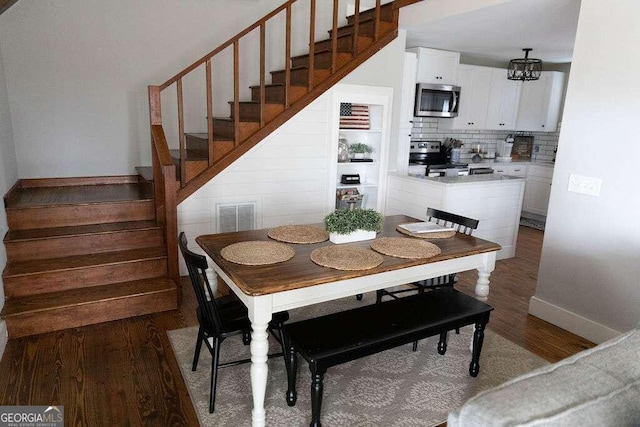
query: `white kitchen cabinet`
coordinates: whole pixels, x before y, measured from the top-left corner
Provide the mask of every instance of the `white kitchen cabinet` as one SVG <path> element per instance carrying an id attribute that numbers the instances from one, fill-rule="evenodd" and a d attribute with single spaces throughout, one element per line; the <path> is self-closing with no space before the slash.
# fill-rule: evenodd
<path id="1" fill-rule="evenodd" d="M 491 82 L 487 113 L 486 129 L 497 130 L 512 130 L 516 128 L 516 122 L 522 82 L 509 80 L 507 78 L 507 73 L 505 69 L 496 68 L 492 68 Z"/>
<path id="2" fill-rule="evenodd" d="M 467 65 L 460 65 L 459 70 L 458 86 L 461 87 L 458 116 L 452 119 L 443 119 L 439 121 L 439 125 L 446 129 L 485 129 L 487 121 L 487 113 L 492 75 L 492 69 L 488 67 L 484 67 Z"/>
<path id="3" fill-rule="evenodd" d="M 529 165 L 526 178 L 526 184 L 522 210 L 528 212 L 540 215 L 546 216 L 550 197 L 553 172 L 553 168 L 544 166 Z"/>
<path id="4" fill-rule="evenodd" d="M 495 164 L 490 166 L 496 174 L 513 176 L 524 177 L 527 175 L 527 165 L 507 164 Z"/>
<path id="5" fill-rule="evenodd" d="M 400 122 L 397 137 L 397 164 L 395 169 L 399 172 L 406 173 L 409 159 L 411 128 L 413 126 L 416 84 L 417 54 L 412 52 L 405 52 L 404 56 L 403 71 L 403 78 L 401 91 Z"/>
<path id="6" fill-rule="evenodd" d="M 455 84 L 458 80 L 458 71 L 460 56 L 459 52 L 448 51 L 419 47 L 407 49 L 407 52 L 417 53 L 417 72 L 416 79 L 418 83 Z"/>
<path id="7" fill-rule="evenodd" d="M 405 52 L 404 54 L 403 73 L 400 115 L 400 127 L 410 127 L 413 120 L 415 101 L 417 62 L 417 54 L 412 52 Z"/>
<path id="8" fill-rule="evenodd" d="M 516 124 L 517 131 L 542 131 L 553 132 L 557 130 L 557 126 L 560 114 L 560 107 L 562 100 L 564 81 L 564 73 L 560 72 L 555 72 L 547 71 L 542 73 L 540 80 L 522 82 L 522 86 Z"/>

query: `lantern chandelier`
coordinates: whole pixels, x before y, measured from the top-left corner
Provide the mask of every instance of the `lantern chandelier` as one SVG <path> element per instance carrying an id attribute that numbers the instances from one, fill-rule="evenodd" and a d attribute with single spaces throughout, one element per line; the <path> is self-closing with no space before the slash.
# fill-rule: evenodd
<path id="1" fill-rule="evenodd" d="M 514 59 L 510 60 L 507 71 L 509 80 L 515 80 L 526 81 L 537 80 L 540 78 L 542 69 L 542 62 L 540 59 L 528 58 L 529 52 L 533 49 L 529 48 L 524 48 L 525 55 L 524 58 Z"/>

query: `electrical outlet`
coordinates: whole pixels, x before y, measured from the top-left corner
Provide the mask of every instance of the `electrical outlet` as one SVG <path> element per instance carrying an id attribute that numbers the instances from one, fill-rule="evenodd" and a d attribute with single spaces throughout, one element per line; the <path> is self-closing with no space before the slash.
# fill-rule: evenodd
<path id="1" fill-rule="evenodd" d="M 569 180 L 568 191 L 599 197 L 602 183 L 602 179 L 593 177 L 589 177 L 571 174 Z"/>

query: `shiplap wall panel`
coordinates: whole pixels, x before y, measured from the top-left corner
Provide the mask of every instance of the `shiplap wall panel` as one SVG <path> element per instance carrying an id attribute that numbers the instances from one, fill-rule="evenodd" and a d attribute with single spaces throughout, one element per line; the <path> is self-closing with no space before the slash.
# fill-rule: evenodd
<path id="1" fill-rule="evenodd" d="M 498 259 L 508 258 L 515 255 L 515 246 L 524 189 L 524 180 L 520 180 L 485 183 L 470 183 L 451 185 L 442 184 L 437 182 L 390 174 L 388 181 L 387 204 L 387 214 L 406 214 L 422 219 L 426 218 L 426 208 L 431 207 L 480 220 L 478 228 L 474 233 L 475 236 L 498 243 L 504 248 L 498 252 Z"/>
<path id="2" fill-rule="evenodd" d="M 387 181 L 387 194 L 386 215 L 405 214 L 420 219 L 426 219 L 426 211 L 427 207 L 439 208 L 442 204 L 442 189 L 438 186 L 431 185 L 426 182 L 417 182 L 394 174 L 390 174 Z"/>
<path id="3" fill-rule="evenodd" d="M 178 216 L 179 230 L 187 232 L 190 241 L 200 234 L 217 233 L 216 205 L 220 203 L 239 204 L 257 202 L 256 216 L 258 229 L 288 224 L 320 223 L 327 212 L 326 199 L 330 136 L 328 120 L 331 92 L 327 92 L 295 116 L 211 181 L 205 185 L 178 206 Z M 181 275 L 187 274 L 185 267 L 181 264 Z"/>

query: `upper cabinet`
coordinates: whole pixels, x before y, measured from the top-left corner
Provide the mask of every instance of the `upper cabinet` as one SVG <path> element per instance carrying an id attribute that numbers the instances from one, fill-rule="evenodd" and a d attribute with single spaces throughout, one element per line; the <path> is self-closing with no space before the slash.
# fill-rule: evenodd
<path id="1" fill-rule="evenodd" d="M 416 53 L 410 52 L 404 52 L 403 74 L 400 116 L 400 128 L 410 128 L 413 120 L 413 117 L 415 101 L 416 83 L 417 57 Z"/>
<path id="2" fill-rule="evenodd" d="M 490 91 L 492 76 L 492 69 L 487 67 L 464 65 L 459 65 L 459 71 L 458 86 L 461 87 L 458 116 L 452 119 L 444 119 L 440 120 L 440 124 L 443 128 L 460 129 L 487 129 L 487 116 Z"/>
<path id="3" fill-rule="evenodd" d="M 460 52 L 446 51 L 428 48 L 418 47 L 407 49 L 407 51 L 417 54 L 417 71 L 416 82 L 421 83 L 450 84 L 455 84 L 458 82 L 458 72 L 460 57 Z"/>
<path id="4" fill-rule="evenodd" d="M 522 82 L 509 80 L 506 77 L 507 73 L 505 69 L 491 68 L 491 79 L 487 113 L 486 129 L 497 130 L 511 130 L 516 128 L 516 123 Z"/>
<path id="5" fill-rule="evenodd" d="M 542 72 L 541 79 L 534 81 L 527 81 L 523 82 L 518 111 L 516 127 L 517 131 L 543 131 L 552 132 L 557 130 L 557 126 L 560 114 L 560 108 L 564 83 L 564 73 L 560 72 Z"/>

